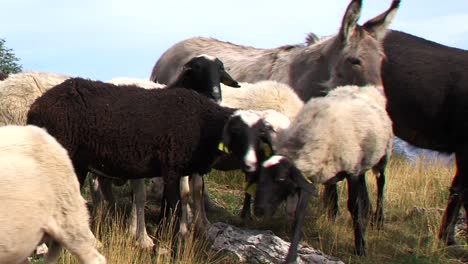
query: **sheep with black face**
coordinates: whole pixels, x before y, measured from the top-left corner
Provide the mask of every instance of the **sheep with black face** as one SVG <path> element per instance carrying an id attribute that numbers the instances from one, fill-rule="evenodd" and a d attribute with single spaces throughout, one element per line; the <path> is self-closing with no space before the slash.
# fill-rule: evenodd
<path id="1" fill-rule="evenodd" d="M 234 109 L 221 107 L 211 100 L 193 91 L 182 88 L 145 90 L 134 86 L 120 86 L 77 78 L 73 78 L 51 89 L 35 101 L 28 114 L 28 123 L 45 127 L 69 152 L 79 179 L 82 184 L 89 168 L 94 168 L 108 175 L 125 179 L 136 179 L 162 176 L 165 182 L 163 208 L 162 215 L 167 215 L 171 211 L 180 214 L 178 203 L 186 192 L 186 185 L 180 184 L 182 176 L 196 173 L 201 175 L 207 173 L 216 159 L 221 153 L 217 148 L 226 132 L 224 127 L 228 119 L 244 115 Z M 250 154 L 240 158 L 247 165 L 257 158 Z M 249 128 L 254 128 L 250 114 L 245 119 Z"/>
<path id="2" fill-rule="evenodd" d="M 276 154 L 264 162 L 258 179 L 254 211 L 257 216 L 272 215 L 280 202 L 291 196 L 297 195 L 299 199 L 297 203 L 291 245 L 286 261 L 295 261 L 297 254 L 297 247 L 308 198 L 316 192 L 312 183 L 331 184 L 346 179 L 349 187 L 348 202 L 348 208 L 352 216 L 355 236 L 355 253 L 359 255 L 365 255 L 365 242 L 364 238 L 368 219 L 369 207 L 369 200 L 365 180 L 365 172 L 372 168 L 378 177 L 378 194 L 376 214 L 375 220 L 383 221 L 383 189 L 385 181 L 385 166 L 391 153 L 393 134 L 391 121 L 386 111 L 386 99 L 384 95 L 382 86 L 345 86 L 334 89 L 326 97 L 310 99 L 288 129 L 282 135 L 276 147 Z"/>

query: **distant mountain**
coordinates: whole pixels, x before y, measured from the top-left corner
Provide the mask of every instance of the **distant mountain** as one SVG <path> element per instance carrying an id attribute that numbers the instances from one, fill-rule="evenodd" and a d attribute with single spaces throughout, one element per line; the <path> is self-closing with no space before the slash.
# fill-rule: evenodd
<path id="1" fill-rule="evenodd" d="M 453 163 L 455 160 L 455 156 L 452 154 L 447 154 L 427 149 L 420 148 L 416 147 L 401 139 L 397 137 L 394 137 L 394 142 L 393 149 L 395 153 L 402 156 L 412 163 L 415 163 L 419 159 L 429 162 L 436 160 L 439 160 L 448 165 Z"/>

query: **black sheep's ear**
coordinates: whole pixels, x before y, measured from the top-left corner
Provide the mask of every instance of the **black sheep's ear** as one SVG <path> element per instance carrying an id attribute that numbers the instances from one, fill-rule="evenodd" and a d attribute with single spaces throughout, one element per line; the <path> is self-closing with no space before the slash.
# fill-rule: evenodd
<path id="1" fill-rule="evenodd" d="M 180 73 L 185 73 L 191 71 L 193 68 L 191 66 L 185 65 L 182 67 L 182 72 Z"/>
<path id="2" fill-rule="evenodd" d="M 231 87 L 238 88 L 240 87 L 239 83 L 235 80 L 223 69 L 221 69 L 220 72 L 220 82 L 226 85 Z"/>
<path id="3" fill-rule="evenodd" d="M 290 176 L 298 185 L 301 189 L 309 193 L 313 196 L 318 197 L 318 192 L 314 184 L 307 179 L 305 177 L 295 166 L 291 166 L 290 169 Z"/>

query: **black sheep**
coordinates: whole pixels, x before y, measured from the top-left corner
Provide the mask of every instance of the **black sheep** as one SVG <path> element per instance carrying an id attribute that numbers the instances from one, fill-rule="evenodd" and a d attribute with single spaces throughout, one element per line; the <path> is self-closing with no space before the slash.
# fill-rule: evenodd
<path id="1" fill-rule="evenodd" d="M 28 114 L 28 123 L 43 127 L 61 143 L 68 150 L 81 185 L 84 181 L 89 167 L 94 168 L 108 175 L 123 179 L 135 179 L 162 176 L 165 184 L 164 193 L 165 200 L 162 205 L 167 209 L 160 212 L 165 214 L 172 210 L 180 213 L 176 206 L 180 199 L 179 183 L 182 176 L 196 173 L 202 175 L 209 172 L 213 163 L 221 153 L 218 148 L 224 134 L 232 139 L 236 139 L 237 130 L 232 132 L 224 128 L 226 123 L 230 118 L 240 116 L 252 130 L 260 119 L 248 118 L 243 119 L 234 109 L 222 107 L 202 95 L 190 90 L 181 88 L 145 90 L 131 85 L 121 86 L 78 78 L 72 78 L 56 86 L 45 93 L 33 103 Z"/>

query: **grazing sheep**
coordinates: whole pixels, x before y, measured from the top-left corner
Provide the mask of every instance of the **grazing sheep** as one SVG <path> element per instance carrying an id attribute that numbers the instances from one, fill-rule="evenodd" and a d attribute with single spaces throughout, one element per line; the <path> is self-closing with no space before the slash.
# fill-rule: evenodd
<path id="1" fill-rule="evenodd" d="M 0 263 L 29 263 L 27 259 L 41 241 L 51 241 L 49 252 L 45 257 L 46 263 L 55 263 L 61 251 L 61 246 L 67 248 L 83 263 L 93 264 L 106 262 L 105 258 L 95 248 L 96 240 L 89 227 L 89 217 L 85 201 L 81 195 L 78 182 L 71 162 L 65 149 L 51 136 L 41 129 L 34 126 L 5 126 L 0 128 L 0 196 L 2 200 L 0 207 L 0 236 Z"/>
<path id="2" fill-rule="evenodd" d="M 372 168 L 378 177 L 378 197 L 376 213 L 377 218 L 382 217 L 383 187 L 385 180 L 384 170 L 391 151 L 393 135 L 391 121 L 386 111 L 386 100 L 381 86 L 345 86 L 334 89 L 326 97 L 310 99 L 288 129 L 280 139 L 276 148 L 276 154 L 264 162 L 258 180 L 254 211 L 257 216 L 272 215 L 275 209 L 281 201 L 293 194 L 297 194 L 299 198 L 296 209 L 296 214 L 290 250 L 286 261 L 295 261 L 297 254 L 297 247 L 308 198 L 315 190 L 312 183 L 333 184 L 344 179 L 348 180 L 349 192 L 348 208 L 352 216 L 355 236 L 355 253 L 359 255 L 365 255 L 365 243 L 364 239 L 368 216 L 369 206 L 369 200 L 365 182 L 365 172 Z"/>
<path id="3" fill-rule="evenodd" d="M 235 108 L 256 110 L 259 115 L 268 123 L 272 126 L 272 132 L 270 136 L 273 142 L 268 142 L 270 146 L 266 150 L 256 154 L 261 157 L 258 162 L 261 164 L 272 152 L 271 146 L 274 147 L 277 136 L 283 130 L 289 127 L 291 119 L 293 120 L 304 104 L 290 86 L 286 84 L 270 80 L 265 80 L 253 84 L 249 83 L 240 83 L 242 89 L 239 90 L 224 86 L 222 86 L 223 98 L 221 105 Z M 245 188 L 246 190 L 242 209 L 240 214 L 243 219 L 251 218 L 250 203 L 251 205 L 251 196 L 254 192 L 250 183 L 255 181 L 254 177 L 251 173 L 245 172 L 246 183 Z M 233 159 L 220 160 L 213 168 L 226 171 L 239 168 L 233 164 Z M 205 193 L 205 199 L 208 200 L 209 196 Z"/>
<path id="4" fill-rule="evenodd" d="M 222 106 L 248 110 L 252 110 L 271 126 L 270 137 L 272 142 L 265 142 L 269 153 L 271 153 L 271 145 L 273 145 L 277 135 L 280 131 L 289 127 L 290 119 L 294 118 L 304 104 L 289 86 L 275 81 L 264 81 L 253 84 L 245 83 L 240 84 L 242 89 L 231 88 L 221 84 L 221 88 L 223 95 Z M 241 169 L 239 161 L 234 157 L 227 155 L 217 161 L 213 167 L 218 170 L 227 171 Z M 251 218 L 250 207 L 251 193 L 249 190 L 245 195 L 244 203 L 241 213 L 241 218 Z M 153 179 L 153 189 L 162 188 L 162 180 L 158 179 Z M 210 203 L 208 194 L 206 191 L 203 195 L 206 203 Z M 251 182 L 250 174 L 244 170 L 246 174 L 246 182 Z M 262 156 L 266 154 L 261 151 L 263 153 L 257 153 L 257 155 Z M 258 159 L 263 162 L 263 157 Z M 205 220 L 207 216 L 202 216 Z M 195 208 L 194 213 L 197 213 Z"/>
<path id="5" fill-rule="evenodd" d="M 201 175 L 207 173 L 216 159 L 221 153 L 217 148 L 223 137 L 223 129 L 228 120 L 236 118 L 245 123 L 248 130 L 260 130 L 261 119 L 250 114 L 246 115 L 233 109 L 222 107 L 202 95 L 190 90 L 182 88 L 145 90 L 134 86 L 118 86 L 97 81 L 92 81 L 74 77 L 51 89 L 35 101 L 28 114 L 28 123 L 44 127 L 69 151 L 78 177 L 82 185 L 89 168 L 93 168 L 107 175 L 123 179 L 138 179 L 162 176 L 165 182 L 163 207 L 161 214 L 166 215 L 171 211 L 179 215 L 180 211 L 177 205 L 181 196 L 179 187 L 182 176 L 197 173 Z M 239 150 L 233 147 L 233 153 L 243 161 L 245 167 L 252 167 L 251 163 L 256 162 L 255 145 Z M 238 130 L 224 131 L 224 136 L 237 140 Z"/>
<path id="6" fill-rule="evenodd" d="M 69 77 L 62 75 L 44 72 L 20 72 L 22 73 L 12 74 L 6 79 L 0 83 L 0 126 L 4 126 L 9 124 L 16 125 L 26 125 L 26 114 L 34 100 L 45 92 L 45 91 L 69 78 Z"/>

